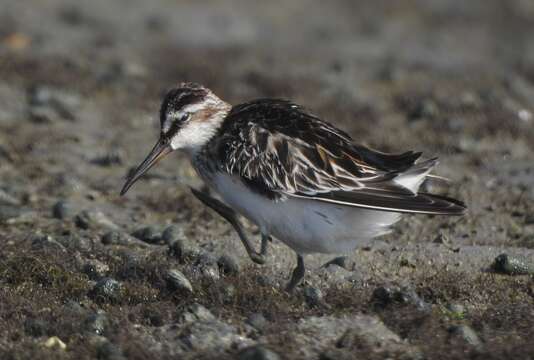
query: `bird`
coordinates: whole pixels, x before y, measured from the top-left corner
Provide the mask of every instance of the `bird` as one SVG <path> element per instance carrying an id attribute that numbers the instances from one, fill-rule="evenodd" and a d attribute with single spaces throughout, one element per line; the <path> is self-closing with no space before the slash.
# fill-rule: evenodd
<path id="1" fill-rule="evenodd" d="M 259 264 L 265 263 L 269 245 L 273 237 L 284 243 L 295 252 L 297 265 L 293 270 L 286 288 L 291 293 L 303 279 L 305 274 L 304 255 L 315 253 L 338 254 L 352 252 L 358 245 L 390 232 L 403 213 L 441 215 L 463 215 L 467 208 L 463 202 L 449 197 L 419 191 L 420 186 L 438 162 L 436 157 L 421 161 L 422 152 L 384 153 L 354 142 L 348 134 L 299 105 L 285 99 L 261 98 L 233 106 L 222 100 L 206 87 L 196 83 L 182 83 L 166 92 L 159 111 L 160 129 L 159 139 L 144 161 L 128 176 L 120 194 L 124 195 L 137 180 L 166 155 L 175 150 L 183 150 L 209 191 L 191 190 L 194 196 L 229 222 L 236 231 L 251 260 Z M 259 228 L 261 239 L 260 251 L 256 251 L 245 231 L 240 215 L 248 219 Z"/>

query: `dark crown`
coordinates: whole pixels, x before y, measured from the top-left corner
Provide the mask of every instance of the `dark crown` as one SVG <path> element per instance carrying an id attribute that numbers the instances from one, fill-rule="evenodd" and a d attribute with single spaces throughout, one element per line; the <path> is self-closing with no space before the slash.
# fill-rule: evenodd
<path id="1" fill-rule="evenodd" d="M 163 100 L 160 110 L 160 121 L 162 125 L 165 120 L 166 116 L 169 112 L 176 112 L 183 108 L 184 106 L 202 102 L 208 94 L 208 90 L 200 84 L 194 83 L 182 83 L 177 87 L 173 88 L 167 92 Z"/>

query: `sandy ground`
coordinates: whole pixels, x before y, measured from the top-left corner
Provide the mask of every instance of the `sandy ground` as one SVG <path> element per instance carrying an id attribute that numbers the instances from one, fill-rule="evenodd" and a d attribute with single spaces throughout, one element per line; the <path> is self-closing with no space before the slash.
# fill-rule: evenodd
<path id="1" fill-rule="evenodd" d="M 103 359 L 238 358 L 242 359 L 461 358 L 530 359 L 534 351 L 534 142 L 534 4 L 530 1 L 346 1 L 314 2 L 305 0 L 261 2 L 242 1 L 131 1 L 0 0 L 0 312 L 0 354 L 2 359 Z M 406 216 L 391 234 L 356 250 L 337 265 L 321 266 L 333 256 L 309 256 L 306 280 L 292 296 L 281 291 L 295 262 L 293 253 L 275 239 L 266 265 L 253 265 L 231 227 L 192 197 L 188 186 L 202 186 L 184 155 L 172 154 L 122 198 L 118 196 L 125 174 L 146 155 L 157 138 L 159 100 L 166 89 L 184 80 L 202 83 L 233 104 L 259 97 L 288 97 L 347 131 L 357 141 L 385 151 L 417 150 L 441 160 L 435 173 L 452 181 L 426 184 L 426 189 L 465 200 L 470 210 L 462 218 Z M 259 243 L 258 231 L 249 223 L 248 230 Z"/>

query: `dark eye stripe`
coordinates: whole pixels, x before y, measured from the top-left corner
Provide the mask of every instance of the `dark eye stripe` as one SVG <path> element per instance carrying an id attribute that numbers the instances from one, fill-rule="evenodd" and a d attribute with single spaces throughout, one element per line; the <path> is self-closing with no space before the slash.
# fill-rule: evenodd
<path id="1" fill-rule="evenodd" d="M 166 136 L 170 138 L 174 136 L 189 119 L 190 118 L 190 114 L 186 114 L 181 117 L 173 120 L 169 129 L 166 133 Z"/>

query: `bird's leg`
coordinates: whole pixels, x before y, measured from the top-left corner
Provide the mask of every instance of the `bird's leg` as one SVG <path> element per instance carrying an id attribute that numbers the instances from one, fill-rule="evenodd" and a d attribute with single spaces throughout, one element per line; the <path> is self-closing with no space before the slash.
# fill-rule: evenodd
<path id="1" fill-rule="evenodd" d="M 253 262 L 260 264 L 264 264 L 265 262 L 263 251 L 263 236 L 262 239 L 262 253 L 257 253 L 253 248 L 245 232 L 242 224 L 239 220 L 235 211 L 220 201 L 212 197 L 193 188 L 191 188 L 193 195 L 207 206 L 212 209 L 229 222 L 237 232 L 249 256 Z"/>
<path id="2" fill-rule="evenodd" d="M 293 271 L 292 274 L 291 279 L 286 288 L 287 293 L 288 292 L 292 292 L 294 289 L 300 282 L 303 278 L 305 273 L 305 269 L 303 256 L 297 253 L 297 265 Z"/>
<path id="3" fill-rule="evenodd" d="M 272 240 L 271 236 L 267 235 L 262 233 L 261 242 L 261 246 L 260 255 L 265 256 L 267 255 L 268 247 L 268 242 L 271 242 Z"/>

